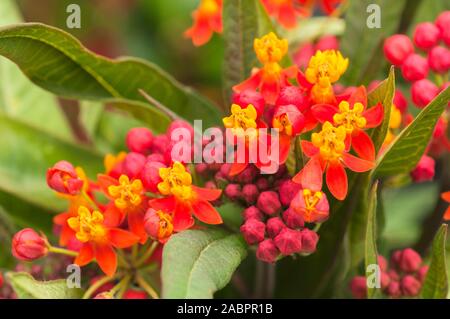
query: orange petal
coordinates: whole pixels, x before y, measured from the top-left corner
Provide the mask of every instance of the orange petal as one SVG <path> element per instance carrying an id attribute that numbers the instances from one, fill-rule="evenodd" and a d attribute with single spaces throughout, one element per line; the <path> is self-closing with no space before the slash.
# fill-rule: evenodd
<path id="1" fill-rule="evenodd" d="M 450 191 L 448 191 L 443 193 L 442 192 L 441 197 L 442 199 L 448 202 L 450 202 Z"/>
<path id="2" fill-rule="evenodd" d="M 96 260 L 99 265 L 99 266 L 104 273 L 109 276 L 113 276 L 115 274 L 117 267 L 117 258 L 116 254 L 111 245 L 107 244 L 102 244 L 104 245 L 96 245 L 95 250 L 95 256 Z"/>
<path id="3" fill-rule="evenodd" d="M 280 90 L 280 84 L 276 81 L 272 81 L 266 82 L 268 81 L 263 81 L 262 85 L 260 90 L 266 103 L 271 104 L 275 104 L 276 101 L 278 97 Z"/>
<path id="4" fill-rule="evenodd" d="M 175 210 L 174 215 L 173 221 L 174 231 L 179 232 L 185 230 L 189 228 L 194 224 L 194 220 L 191 214 L 191 208 L 189 205 L 179 202 L 177 202 Z"/>
<path id="5" fill-rule="evenodd" d="M 443 218 L 444 220 L 449 221 L 450 219 L 450 207 L 448 207 L 444 214 Z"/>
<path id="6" fill-rule="evenodd" d="M 149 201 L 149 206 L 154 209 L 157 210 L 161 210 L 165 212 L 173 212 L 175 209 L 176 204 L 176 200 L 174 196 L 170 196 L 170 197 L 163 198 L 153 199 Z"/>
<path id="7" fill-rule="evenodd" d="M 141 244 L 145 243 L 148 237 L 144 226 L 144 218 L 145 212 L 142 210 L 135 210 L 137 211 L 129 212 L 128 215 L 128 226 L 131 232 L 138 236 Z"/>
<path id="8" fill-rule="evenodd" d="M 318 154 L 319 150 L 319 149 L 314 146 L 311 142 L 302 140 L 301 143 L 302 150 L 307 157 L 312 157 Z"/>
<path id="9" fill-rule="evenodd" d="M 351 95 L 348 101 L 351 106 L 358 102 L 362 104 L 365 108 L 367 105 L 367 94 L 366 89 L 364 86 L 360 86 L 356 88 Z"/>
<path id="10" fill-rule="evenodd" d="M 217 199 L 221 196 L 222 192 L 222 190 L 218 189 L 213 189 L 201 188 L 196 186 L 192 186 L 192 189 L 195 191 L 199 198 L 203 199 L 207 201 L 213 201 Z"/>
<path id="11" fill-rule="evenodd" d="M 206 43 L 211 39 L 213 32 L 208 22 L 208 21 L 202 19 L 202 20 L 195 21 L 193 26 L 189 29 L 185 31 L 185 36 L 192 39 L 193 44 L 196 46 L 200 46 Z"/>
<path id="12" fill-rule="evenodd" d="M 371 161 L 364 160 L 354 156 L 347 153 L 344 153 L 343 157 L 343 161 L 346 166 L 347 167 L 351 170 L 355 172 L 365 172 L 371 170 L 375 165 L 375 163 Z"/>
<path id="13" fill-rule="evenodd" d="M 259 86 L 261 82 L 262 78 L 262 70 L 259 70 L 256 72 L 247 79 L 239 84 L 233 86 L 233 91 L 238 93 L 247 90 L 256 90 Z"/>
<path id="14" fill-rule="evenodd" d="M 375 159 L 375 148 L 373 142 L 366 132 L 362 130 L 354 130 L 352 136 L 352 140 L 351 144 L 354 150 L 357 154 L 358 156 L 369 161 L 374 161 Z"/>
<path id="15" fill-rule="evenodd" d="M 118 209 L 114 204 L 114 202 L 113 202 L 109 204 L 108 204 L 103 214 L 104 218 L 104 225 L 110 227 L 115 227 L 121 224 L 125 216 L 125 214 Z"/>
<path id="16" fill-rule="evenodd" d="M 83 244 L 74 262 L 76 264 L 80 266 L 82 266 L 86 265 L 91 262 L 94 258 L 94 251 L 93 247 L 91 243 L 87 243 Z"/>
<path id="17" fill-rule="evenodd" d="M 366 128 L 373 128 L 378 126 L 382 123 L 384 116 L 384 108 L 382 104 L 381 103 L 377 103 L 376 105 L 367 110 L 363 112 L 363 116 L 366 120 L 367 121 L 366 126 Z"/>
<path id="18" fill-rule="evenodd" d="M 191 203 L 191 204 L 194 215 L 201 221 L 208 224 L 220 224 L 223 222 L 221 217 L 220 215 L 214 207 L 208 202 L 204 200 L 197 200 Z"/>
<path id="19" fill-rule="evenodd" d="M 278 19 L 281 25 L 289 29 L 289 28 L 293 28 L 295 27 L 297 23 L 296 14 L 295 10 L 292 4 L 281 4 L 279 8 L 278 15 Z"/>
<path id="20" fill-rule="evenodd" d="M 338 111 L 338 109 L 334 106 L 330 104 L 317 104 L 313 106 L 312 105 L 311 111 L 314 117 L 321 123 L 323 123 L 327 121 L 331 123 L 333 123 L 334 122 L 333 117 Z"/>
<path id="21" fill-rule="evenodd" d="M 229 175 L 232 176 L 238 175 L 240 173 L 249 165 L 246 163 L 233 163 L 229 172 Z"/>
<path id="22" fill-rule="evenodd" d="M 339 200 L 344 200 L 346 197 L 348 189 L 348 184 L 347 175 L 344 168 L 341 163 L 329 163 L 326 173 L 326 183 L 330 192 L 333 196 Z"/>
<path id="23" fill-rule="evenodd" d="M 317 157 L 312 157 L 307 163 L 301 171 L 301 172 L 294 177 L 293 181 L 298 183 L 302 185 L 302 188 L 306 188 L 315 191 L 319 191 L 322 189 L 323 177 L 323 173 L 320 161 Z"/>
<path id="24" fill-rule="evenodd" d="M 131 232 L 122 229 L 116 228 L 111 228 L 108 232 L 108 237 L 110 242 L 114 247 L 121 248 L 126 248 L 131 246 L 135 244 L 139 241 L 139 236 L 138 236 Z"/>
<path id="25" fill-rule="evenodd" d="M 73 214 L 66 212 L 58 214 L 53 217 L 53 222 L 54 224 L 63 226 L 63 225 L 67 224 L 67 219 L 74 216 L 73 215 Z"/>
<path id="26" fill-rule="evenodd" d="M 62 226 L 60 234 L 59 243 L 60 246 L 67 246 L 67 245 L 71 239 L 75 236 L 75 232 L 69 227 L 67 223 Z"/>
<path id="27" fill-rule="evenodd" d="M 97 177 L 98 184 L 105 195 L 109 197 L 109 194 L 108 187 L 112 185 L 118 185 L 118 181 L 116 179 L 104 174 L 99 174 Z"/>

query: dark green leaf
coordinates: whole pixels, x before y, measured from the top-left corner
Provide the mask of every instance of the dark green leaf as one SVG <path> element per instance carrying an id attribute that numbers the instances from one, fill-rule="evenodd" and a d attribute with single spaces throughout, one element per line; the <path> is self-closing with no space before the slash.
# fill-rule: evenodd
<path id="1" fill-rule="evenodd" d="M 172 236 L 166 245 L 163 252 L 162 273 L 163 289 L 162 293 L 164 298 L 212 298 L 214 293 L 225 286 L 231 278 L 232 274 L 247 254 L 246 245 L 241 237 L 235 234 L 231 234 L 217 230 L 188 230 Z"/>

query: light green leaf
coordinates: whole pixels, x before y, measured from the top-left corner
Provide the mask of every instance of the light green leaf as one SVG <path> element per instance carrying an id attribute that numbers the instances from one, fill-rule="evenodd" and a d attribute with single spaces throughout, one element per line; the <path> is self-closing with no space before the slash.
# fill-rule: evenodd
<path id="1" fill-rule="evenodd" d="M 448 290 L 448 270 L 446 262 L 446 249 L 445 247 L 446 241 L 448 224 L 443 224 L 438 231 L 433 241 L 430 266 L 421 291 L 421 297 L 425 299 L 443 299 L 447 298 Z"/>
<path id="2" fill-rule="evenodd" d="M 82 297 L 82 290 L 77 288 L 68 288 L 66 281 L 63 279 L 47 281 L 36 281 L 30 274 L 23 272 L 8 272 L 6 277 L 19 299 L 78 299 Z"/>
<path id="3" fill-rule="evenodd" d="M 60 96 L 84 100 L 105 100 L 113 98 L 147 102 L 137 91 L 141 88 L 157 100 L 185 119 L 192 120 L 199 118 L 203 119 L 205 125 L 214 125 L 220 123 L 220 112 L 212 103 L 201 97 L 190 89 L 177 82 L 170 76 L 156 66 L 143 60 L 134 58 L 124 58 L 112 60 L 96 55 L 85 48 L 71 35 L 59 29 L 38 23 L 28 23 L 15 25 L 0 29 L 0 54 L 15 62 L 28 77 L 37 85 Z M 149 110 L 146 119 L 162 114 L 149 104 L 145 104 L 146 108 L 140 111 Z M 137 116 L 131 107 L 126 108 Z"/>
<path id="4" fill-rule="evenodd" d="M 3 57 L 0 57 L 0 112 L 4 112 L 8 116 L 14 118 L 18 118 L 23 121 L 39 127 L 44 130 L 62 138 L 70 140 L 73 139 L 72 131 L 62 111 L 53 95 L 37 87 L 30 82 L 23 73 L 18 70 L 15 64 Z M 0 12 L 0 27 L 8 24 L 22 22 L 23 20 L 13 0 L 3 0 Z"/>
<path id="5" fill-rule="evenodd" d="M 443 112 L 450 98 L 450 87 L 443 91 L 420 112 L 414 120 L 402 131 L 378 160 L 377 165 L 375 169 L 374 176 L 384 176 L 395 175 L 409 172 L 414 168 L 424 152 L 428 144 L 436 124 L 439 118 Z"/>
<path id="6" fill-rule="evenodd" d="M 225 44 L 224 73 L 224 91 L 226 104 L 229 104 L 232 92 L 232 86 L 236 85 L 250 76 L 252 68 L 258 66 L 256 56 L 253 49 L 253 45 L 254 39 L 274 30 L 273 26 L 263 7 L 258 0 L 224 0 L 223 11 L 224 36 Z"/>
<path id="7" fill-rule="evenodd" d="M 367 270 L 370 269 L 370 265 L 378 264 L 377 258 L 378 256 L 376 239 L 377 231 L 377 221 L 376 217 L 377 205 L 377 191 L 378 183 L 376 182 L 373 186 L 370 192 L 368 199 L 368 209 L 366 229 L 365 240 L 365 262 L 366 276 L 373 276 L 373 273 L 367 273 Z M 367 287 L 367 295 L 369 299 L 375 298 L 380 292 L 378 288 L 371 288 Z"/>
<path id="8" fill-rule="evenodd" d="M 341 79 L 346 85 L 355 85 L 366 84 L 371 81 L 377 79 L 377 73 L 385 61 L 383 56 L 382 45 L 384 38 L 394 33 L 397 29 L 406 0 L 400 0 L 395 1 L 387 0 L 379 0 L 375 2 L 372 0 L 360 0 L 356 1 L 349 1 L 349 6 L 345 15 L 346 30 L 340 42 L 340 48 L 344 57 L 348 57 L 350 61 L 348 69 Z M 380 28 L 369 28 L 367 24 L 367 20 L 372 13 L 366 11 L 370 4 L 375 4 L 379 6 L 381 10 L 380 14 L 381 22 Z"/>
<path id="9" fill-rule="evenodd" d="M 311 42 L 318 38 L 322 36 L 328 35 L 332 35 L 339 36 L 343 34 L 345 30 L 345 22 L 343 19 L 332 17 L 325 17 L 322 16 L 318 17 L 312 17 L 307 19 L 303 19 L 298 22 L 296 27 L 292 29 L 287 30 L 281 34 L 288 40 L 290 46 L 294 48 L 300 44 L 307 42 Z"/>
<path id="10" fill-rule="evenodd" d="M 46 186 L 46 170 L 57 162 L 64 159 L 76 166 L 82 166 L 91 178 L 95 177 L 97 173 L 102 171 L 102 156 L 90 150 L 61 140 L 53 136 L 26 124 L 8 118 L 0 115 L 0 149 L 8 151 L 0 152 L 0 190 L 40 207 L 45 210 L 59 210 L 65 207 L 64 203 Z"/>
<path id="11" fill-rule="evenodd" d="M 217 208 L 217 209 L 221 216 L 225 224 L 233 228 L 234 229 L 239 230 L 239 228 L 242 224 L 243 220 L 242 215 L 242 213 L 244 209 L 242 206 L 237 203 L 233 202 L 228 202 Z"/>
<path id="12" fill-rule="evenodd" d="M 162 272 L 162 279 L 163 285 L 162 292 L 164 298 L 212 298 L 214 293 L 225 286 L 229 282 L 234 271 L 245 257 L 247 253 L 245 244 L 241 236 L 217 230 L 187 230 L 171 237 L 171 238 L 165 246 L 163 253 Z"/>

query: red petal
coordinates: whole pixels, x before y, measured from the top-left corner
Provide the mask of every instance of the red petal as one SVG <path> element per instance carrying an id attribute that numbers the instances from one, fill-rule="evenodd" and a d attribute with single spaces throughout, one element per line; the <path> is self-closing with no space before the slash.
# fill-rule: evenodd
<path id="1" fill-rule="evenodd" d="M 356 88 L 351 95 L 348 101 L 351 106 L 358 102 L 362 104 L 365 108 L 367 105 L 367 94 L 366 89 L 364 86 L 360 86 Z"/>
<path id="2" fill-rule="evenodd" d="M 121 224 L 125 216 L 125 214 L 118 209 L 114 204 L 113 202 L 109 204 L 108 204 L 103 214 L 104 218 L 104 225 L 108 226 L 109 227 L 115 227 Z"/>
<path id="3" fill-rule="evenodd" d="M 128 215 L 128 226 L 132 233 L 133 233 L 139 237 L 141 245 L 142 244 L 147 240 L 147 234 L 145 230 L 144 223 L 144 218 L 145 212 L 142 210 L 136 210 L 138 211 L 129 212 Z"/>
<path id="4" fill-rule="evenodd" d="M 289 155 L 290 148 L 291 144 L 291 137 L 284 134 L 282 134 L 280 135 L 279 144 L 279 164 L 281 164 L 285 163 Z"/>
<path id="5" fill-rule="evenodd" d="M 201 188 L 196 186 L 192 186 L 192 189 L 196 192 L 197 196 L 198 197 L 207 201 L 213 201 L 217 199 L 221 196 L 222 192 L 222 190 L 218 189 L 213 189 Z"/>
<path id="6" fill-rule="evenodd" d="M 199 20 L 201 21 L 196 21 L 193 26 L 189 29 L 185 31 L 185 36 L 191 38 L 194 45 L 196 46 L 200 46 L 208 42 L 212 36 L 212 30 L 209 25 L 207 21 L 203 20 Z"/>
<path id="7" fill-rule="evenodd" d="M 348 187 L 347 175 L 344 168 L 341 163 L 329 163 L 326 173 L 326 183 L 330 192 L 333 196 L 339 200 L 343 200 L 346 198 Z"/>
<path id="8" fill-rule="evenodd" d="M 58 214 L 53 217 L 53 222 L 54 224 L 63 226 L 63 225 L 67 224 L 67 219 L 74 216 L 72 215 L 74 214 L 67 212 L 62 213 Z"/>
<path id="9" fill-rule="evenodd" d="M 352 135 L 348 134 L 347 134 L 344 142 L 345 144 L 345 150 L 347 153 L 350 149 L 352 144 Z"/>
<path id="10" fill-rule="evenodd" d="M 450 191 L 449 191 L 442 193 L 441 196 L 442 199 L 450 203 Z"/>
<path id="11" fill-rule="evenodd" d="M 195 216 L 201 221 L 208 224 L 220 224 L 223 222 L 221 217 L 220 215 L 214 207 L 208 202 L 204 200 L 196 200 L 191 203 L 192 209 Z"/>
<path id="12" fill-rule="evenodd" d="M 67 246 L 67 245 L 71 239 L 75 236 L 75 232 L 69 227 L 67 223 L 63 225 L 61 229 L 59 241 L 60 246 Z"/>
<path id="13" fill-rule="evenodd" d="M 306 78 L 304 74 L 304 73 L 299 70 L 298 71 L 297 76 L 297 80 L 300 85 L 305 88 L 310 90 L 313 86 L 313 84 L 309 83 Z"/>
<path id="14" fill-rule="evenodd" d="M 329 104 L 317 104 L 313 106 L 312 106 L 311 110 L 314 117 L 321 123 L 323 123 L 327 121 L 331 123 L 333 123 L 334 122 L 333 117 L 338 111 L 337 107 L 334 106 Z"/>
<path id="15" fill-rule="evenodd" d="M 375 148 L 373 142 L 370 137 L 365 131 L 361 130 L 354 130 L 352 136 L 352 146 L 357 155 L 364 159 L 368 160 L 369 161 L 374 161 L 375 159 Z"/>
<path id="16" fill-rule="evenodd" d="M 318 154 L 319 150 L 319 149 L 314 146 L 311 142 L 302 140 L 301 142 L 301 146 L 304 153 L 307 157 L 312 157 Z"/>
<path id="17" fill-rule="evenodd" d="M 298 183 L 302 185 L 302 188 L 306 188 L 315 191 L 320 191 L 322 188 L 323 173 L 320 161 L 317 157 L 312 157 L 303 168 L 300 173 L 296 175 L 293 179 L 293 181 Z"/>
<path id="18" fill-rule="evenodd" d="M 122 229 L 116 228 L 112 228 L 108 230 L 108 235 L 110 243 L 115 247 L 120 248 L 126 248 L 131 246 L 135 244 L 139 241 L 139 237 L 134 234 L 131 232 Z"/>
<path id="19" fill-rule="evenodd" d="M 76 264 L 80 266 L 84 266 L 91 262 L 94 258 L 94 251 L 93 247 L 91 243 L 86 243 L 84 244 L 83 244 L 74 262 Z"/>
<path id="20" fill-rule="evenodd" d="M 291 28 L 295 27 L 297 23 L 295 11 L 292 5 L 292 4 L 283 4 L 279 7 L 278 18 L 278 19 L 281 25 L 282 25 L 286 28 Z"/>
<path id="21" fill-rule="evenodd" d="M 367 124 L 366 123 L 366 128 L 371 128 L 379 126 L 382 122 L 384 117 L 384 109 L 382 104 L 378 102 L 378 104 L 365 111 L 362 115 L 366 118 Z"/>
<path id="22" fill-rule="evenodd" d="M 176 200 L 174 196 L 170 196 L 165 198 L 153 199 L 149 201 L 149 206 L 154 209 L 157 210 L 161 210 L 167 212 L 173 212 L 175 209 L 176 204 Z"/>
<path id="23" fill-rule="evenodd" d="M 371 170 L 375 165 L 375 163 L 371 161 L 364 160 L 344 152 L 343 157 L 343 161 L 346 166 L 351 170 L 355 172 L 365 172 Z"/>
<path id="24" fill-rule="evenodd" d="M 238 175 L 240 173 L 249 165 L 246 163 L 233 163 L 229 172 L 229 175 L 232 176 Z"/>
<path id="25" fill-rule="evenodd" d="M 117 257 L 111 245 L 107 244 L 102 244 L 104 245 L 96 245 L 95 250 L 95 256 L 96 260 L 99 265 L 99 266 L 104 273 L 109 276 L 113 276 L 115 274 L 117 267 Z"/>
<path id="26" fill-rule="evenodd" d="M 190 206 L 183 203 L 177 202 L 177 203 L 174 214 L 173 223 L 174 227 L 174 231 L 179 232 L 189 228 L 194 224 L 194 220 L 192 216 L 191 215 L 191 208 Z"/>
<path id="27" fill-rule="evenodd" d="M 108 187 L 112 185 L 118 185 L 118 181 L 116 179 L 104 174 L 99 174 L 97 177 L 98 184 L 103 192 L 105 193 L 105 195 L 109 196 Z"/>
<path id="28" fill-rule="evenodd" d="M 307 132 L 314 129 L 317 125 L 318 122 L 314 115 L 313 116 L 312 110 L 309 110 L 304 113 L 305 119 L 304 128 L 303 132 Z"/>
<path id="29" fill-rule="evenodd" d="M 280 90 L 280 86 L 278 82 L 277 81 L 273 81 L 267 82 L 268 81 L 263 81 L 260 91 L 263 96 L 266 103 L 271 104 L 275 104 L 276 101 L 278 97 Z"/>
<path id="30" fill-rule="evenodd" d="M 449 221 L 450 219 L 450 207 L 448 207 L 444 214 L 443 218 L 444 220 Z"/>
<path id="31" fill-rule="evenodd" d="M 252 75 L 246 80 L 237 85 L 233 86 L 233 91 L 238 93 L 247 90 L 256 90 L 259 86 L 261 82 L 262 78 L 262 70 L 258 70 L 257 72 Z"/>

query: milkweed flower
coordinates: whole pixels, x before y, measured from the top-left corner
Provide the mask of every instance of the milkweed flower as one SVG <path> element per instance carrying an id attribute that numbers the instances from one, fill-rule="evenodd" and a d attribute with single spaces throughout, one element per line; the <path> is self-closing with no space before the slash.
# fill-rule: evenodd
<path id="1" fill-rule="evenodd" d="M 116 215 L 114 210 L 109 211 L 110 214 L 103 214 L 98 210 L 90 211 L 86 206 L 80 206 L 78 210 L 77 216 L 69 218 L 67 223 L 75 232 L 76 239 L 83 244 L 82 245 L 75 260 L 75 264 L 82 266 L 86 265 L 95 259 L 104 273 L 111 277 L 117 269 L 117 257 L 113 248 L 126 248 L 135 244 L 139 241 L 139 237 L 132 233 L 122 229 L 117 228 L 120 222 L 120 217 Z"/>
<path id="2" fill-rule="evenodd" d="M 40 258 L 48 254 L 48 246 L 46 238 L 39 234 L 31 228 L 25 228 L 15 234 L 12 240 L 12 247 L 11 251 L 13 256 L 19 260 L 28 261 L 32 261 Z"/>
<path id="3" fill-rule="evenodd" d="M 297 67 L 293 66 L 283 69 L 279 63 L 287 53 L 288 49 L 288 43 L 286 39 L 279 39 L 272 31 L 262 37 L 254 40 L 254 49 L 257 57 L 263 67 L 259 69 L 255 67 L 250 78 L 239 84 L 234 86 L 233 90 L 238 93 L 247 90 L 254 90 L 259 89 L 266 102 L 270 104 L 275 104 L 281 88 L 290 85 L 287 79 L 295 78 L 297 71 Z"/>
<path id="4" fill-rule="evenodd" d="M 157 186 L 160 193 L 167 197 L 154 199 L 150 200 L 149 205 L 152 209 L 168 212 L 173 212 L 173 230 L 177 232 L 190 228 L 194 223 L 193 215 L 202 222 L 209 224 L 218 224 L 222 223 L 222 219 L 220 215 L 210 203 L 220 197 L 222 191 L 217 189 L 209 189 L 197 187 L 192 184 L 192 177 L 183 164 L 176 161 L 169 167 L 159 169 L 159 173 L 162 180 Z"/>
<path id="5" fill-rule="evenodd" d="M 163 243 L 169 239 L 173 232 L 173 218 L 171 214 L 162 211 L 149 208 L 146 213 L 144 220 L 146 230 L 150 237 Z"/>
<path id="6" fill-rule="evenodd" d="M 313 114 L 321 123 L 328 121 L 332 123 L 336 126 L 344 126 L 347 136 L 347 144 L 352 146 L 354 150 L 361 158 L 372 161 L 375 159 L 375 147 L 370 137 L 364 130 L 376 127 L 380 125 L 384 116 L 383 104 L 379 103 L 372 107 L 367 109 L 367 94 L 364 86 L 360 86 L 355 90 L 347 101 L 344 100 L 339 103 L 338 107 L 330 104 L 317 104 L 312 107 Z"/>
<path id="7" fill-rule="evenodd" d="M 211 38 L 214 32 L 221 33 L 223 28 L 222 23 L 222 0 L 201 0 L 199 7 L 192 14 L 194 22 L 192 27 L 185 31 L 185 36 L 192 39 L 193 44 L 196 46 L 200 46 L 208 42 Z"/>
<path id="8" fill-rule="evenodd" d="M 283 27 L 288 28 L 294 28 L 297 23 L 297 15 L 306 14 L 301 9 L 298 4 L 298 0 L 262 0 L 262 3 L 270 16 L 274 17 Z"/>
<path id="9" fill-rule="evenodd" d="M 441 196 L 442 199 L 450 204 L 450 191 L 449 191 L 442 193 Z M 448 221 L 449 219 L 450 221 L 450 205 L 445 212 L 443 218 Z"/>
<path id="10" fill-rule="evenodd" d="M 336 127 L 331 123 L 327 121 L 323 125 L 320 132 L 312 134 L 312 142 L 306 141 L 302 141 L 302 149 L 305 155 L 312 159 L 319 160 L 321 165 L 322 170 L 326 175 L 326 183 L 333 196 L 340 200 L 346 199 L 348 188 L 348 182 L 345 167 L 356 172 L 366 172 L 374 167 L 374 162 L 359 158 L 348 153 L 348 147 L 346 143 L 347 130 L 343 125 Z M 305 167 L 296 175 L 296 179 L 298 179 L 297 175 L 304 173 Z"/>
<path id="11" fill-rule="evenodd" d="M 75 169 L 73 165 L 66 161 L 58 161 L 52 168 L 48 169 L 47 174 L 47 183 L 49 187 L 56 191 L 60 193 L 72 195 L 79 193 L 83 185 L 83 181 L 79 178 Z"/>

